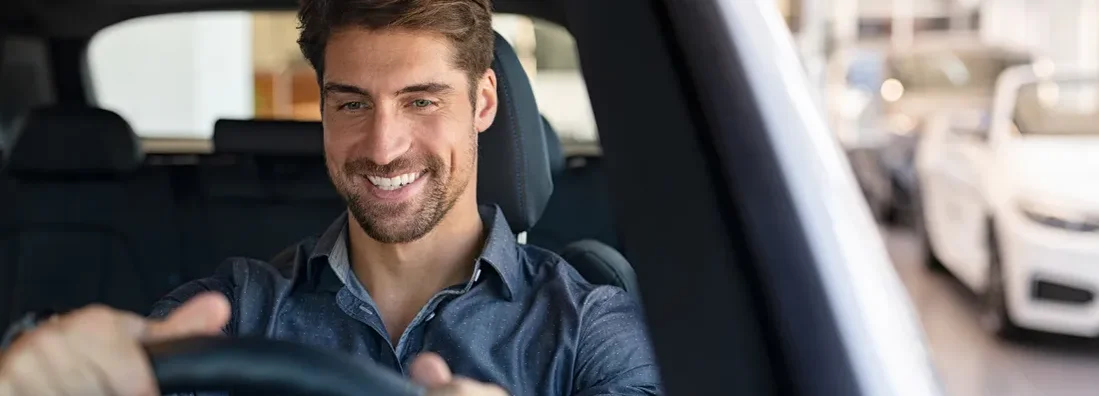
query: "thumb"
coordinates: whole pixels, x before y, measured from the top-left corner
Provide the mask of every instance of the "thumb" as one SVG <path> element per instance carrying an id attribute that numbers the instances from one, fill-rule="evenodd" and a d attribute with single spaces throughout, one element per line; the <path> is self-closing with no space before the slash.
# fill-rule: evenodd
<path id="1" fill-rule="evenodd" d="M 415 382 L 426 387 L 431 388 L 443 386 L 449 383 L 453 380 L 453 376 L 448 366 L 441 356 L 435 353 L 429 352 L 419 355 L 410 366 L 411 379 Z"/>
<path id="2" fill-rule="evenodd" d="M 163 321 L 151 322 L 146 329 L 142 338 L 142 342 L 152 342 L 195 335 L 211 335 L 218 334 L 228 321 L 230 316 L 230 306 L 228 301 L 222 293 L 210 292 L 195 296 L 177 308 Z"/>

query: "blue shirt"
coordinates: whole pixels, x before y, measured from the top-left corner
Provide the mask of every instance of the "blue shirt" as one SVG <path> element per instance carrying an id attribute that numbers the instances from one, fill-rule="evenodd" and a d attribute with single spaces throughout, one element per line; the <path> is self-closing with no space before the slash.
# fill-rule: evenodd
<path id="1" fill-rule="evenodd" d="M 269 262 L 240 258 L 228 259 L 212 277 L 193 281 L 178 288 L 154 306 L 152 317 L 162 317 L 196 294 L 214 290 L 226 294 L 232 306 L 232 316 L 224 331 L 231 336 L 261 336 L 292 341 L 369 358 L 396 371 L 407 374 L 407 367 L 418 353 L 429 351 L 441 354 L 455 374 L 498 385 L 517 396 L 536 395 L 660 395 L 658 371 L 638 303 L 620 287 L 595 286 L 585 281 L 572 267 L 555 254 L 533 246 L 518 244 L 501 211 L 495 207 L 481 206 L 480 211 L 487 235 L 483 251 L 473 264 L 473 276 L 467 282 L 439 291 L 420 311 L 401 336 L 397 345 L 393 345 L 370 295 L 354 275 L 347 255 L 347 214 L 342 216 L 319 238 L 305 240 Z"/>

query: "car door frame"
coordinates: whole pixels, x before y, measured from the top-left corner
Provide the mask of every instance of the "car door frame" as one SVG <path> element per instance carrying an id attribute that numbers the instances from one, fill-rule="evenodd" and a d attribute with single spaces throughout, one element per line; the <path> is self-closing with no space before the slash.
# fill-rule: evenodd
<path id="1" fill-rule="evenodd" d="M 604 1 L 564 0 L 565 18 L 577 41 L 583 70 L 597 119 L 625 252 L 637 270 L 647 315 L 667 390 L 672 394 L 729 394 L 733 388 L 746 394 L 851 395 L 932 395 L 941 393 L 915 313 L 889 261 L 885 248 L 839 147 L 813 103 L 789 35 L 777 10 L 765 2 L 691 1 Z"/>

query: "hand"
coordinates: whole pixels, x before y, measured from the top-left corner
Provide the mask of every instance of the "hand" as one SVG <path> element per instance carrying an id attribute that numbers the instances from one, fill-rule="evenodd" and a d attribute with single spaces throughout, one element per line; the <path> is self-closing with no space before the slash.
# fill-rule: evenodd
<path id="1" fill-rule="evenodd" d="M 190 336 L 219 334 L 230 315 L 229 303 L 221 293 L 199 295 L 178 308 L 164 321 L 152 321 L 131 313 L 114 310 L 103 306 L 90 306 L 50 320 L 34 330 L 19 337 L 9 350 L 0 357 L 0 396 L 31 395 L 93 395 L 150 396 L 160 394 L 142 344 Z"/>
<path id="2" fill-rule="evenodd" d="M 498 386 L 479 382 L 465 378 L 453 376 L 448 366 L 440 356 L 434 353 L 424 353 L 417 357 L 410 366 L 411 377 L 413 381 L 428 388 L 428 396 L 508 396 L 507 392 Z"/>

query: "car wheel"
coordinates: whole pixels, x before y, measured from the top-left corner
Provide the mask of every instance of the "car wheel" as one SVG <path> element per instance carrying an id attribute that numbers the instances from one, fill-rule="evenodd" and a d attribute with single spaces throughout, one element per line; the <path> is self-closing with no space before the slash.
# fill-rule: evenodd
<path id="1" fill-rule="evenodd" d="M 1011 340 L 1021 340 L 1026 332 L 1012 321 L 1008 312 L 1006 294 L 1006 284 L 1004 280 L 1002 260 L 999 245 L 991 224 L 989 224 L 989 265 L 986 286 L 981 296 L 981 307 L 980 322 L 982 327 L 990 333 L 1002 339 Z"/>

